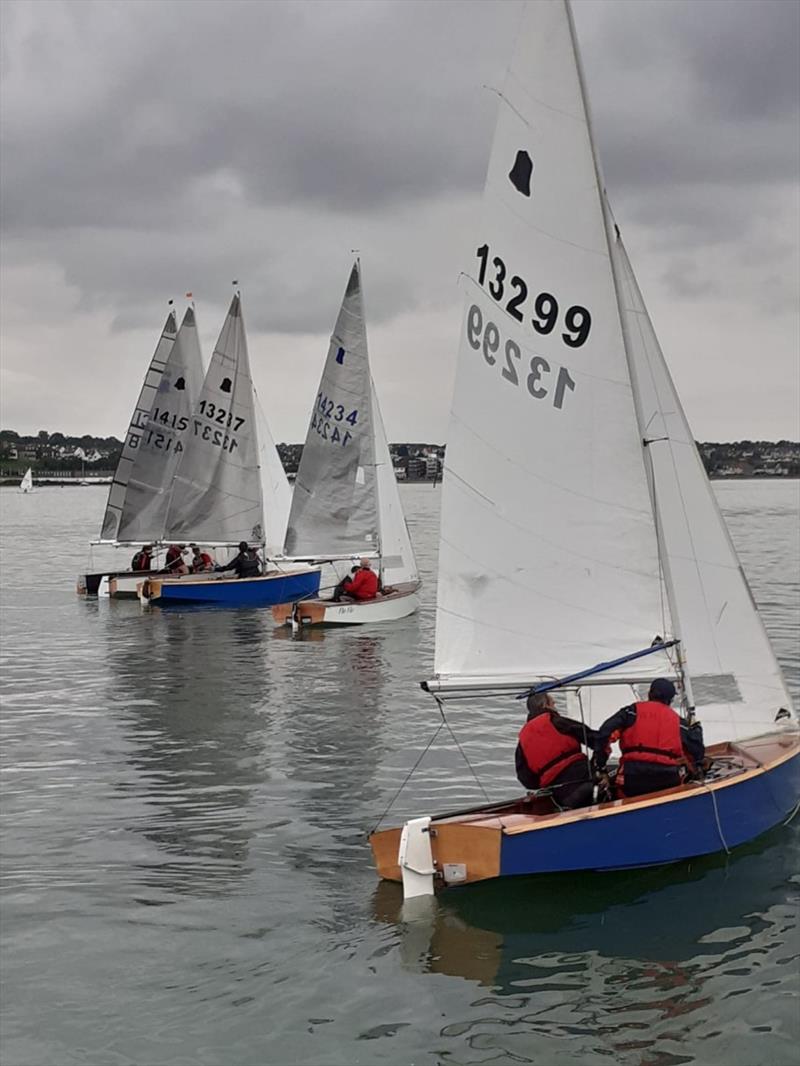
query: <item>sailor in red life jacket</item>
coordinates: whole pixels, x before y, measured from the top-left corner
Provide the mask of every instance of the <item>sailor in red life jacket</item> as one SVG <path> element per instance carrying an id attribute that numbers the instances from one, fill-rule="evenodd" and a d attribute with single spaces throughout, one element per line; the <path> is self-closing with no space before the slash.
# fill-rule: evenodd
<path id="1" fill-rule="evenodd" d="M 152 559 L 153 545 L 148 544 L 143 546 L 140 550 L 135 553 L 132 559 L 131 565 L 131 569 L 138 572 L 143 571 L 150 571 L 152 564 Z"/>
<path id="2" fill-rule="evenodd" d="M 192 558 L 190 568 L 192 573 L 196 573 L 213 571 L 215 566 L 214 561 L 208 553 L 199 548 L 197 544 L 191 544 Z"/>
<path id="3" fill-rule="evenodd" d="M 350 578 L 345 578 L 336 589 L 333 599 L 337 602 L 350 599 L 361 602 L 374 599 L 379 591 L 379 581 L 378 576 L 371 568 L 370 559 L 362 558 L 359 566 Z"/>
<path id="4" fill-rule="evenodd" d="M 516 771 L 519 782 L 528 789 L 551 788 L 554 801 L 559 808 L 570 809 L 590 805 L 593 801 L 593 777 L 587 756 L 583 753 L 581 745 L 594 746 L 596 735 L 595 731 L 574 720 L 559 714 L 549 693 L 530 694 L 527 701 L 528 718 L 520 733 L 515 755 Z"/>
<path id="5" fill-rule="evenodd" d="M 687 724 L 670 705 L 676 694 L 676 687 L 670 679 L 660 678 L 651 683 L 647 699 L 623 708 L 604 722 L 598 731 L 595 761 L 598 771 L 602 772 L 608 757 L 612 734 L 618 731 L 621 754 L 622 790 L 624 796 L 636 796 L 677 786 L 681 783 L 680 767 L 688 763 L 692 770 L 703 762 L 705 751 L 700 723 Z"/>

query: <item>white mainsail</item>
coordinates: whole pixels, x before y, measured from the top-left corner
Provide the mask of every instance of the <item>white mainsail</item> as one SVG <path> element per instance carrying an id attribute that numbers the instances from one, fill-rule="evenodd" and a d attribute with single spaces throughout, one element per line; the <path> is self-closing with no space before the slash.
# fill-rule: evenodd
<path id="1" fill-rule="evenodd" d="M 142 433 L 135 460 L 128 476 L 127 488 L 117 531 L 117 540 L 131 542 L 157 541 L 162 539 L 174 476 L 184 446 L 183 439 L 199 396 L 203 378 L 202 360 L 194 309 L 188 307 L 161 375 L 145 429 Z"/>
<path id="2" fill-rule="evenodd" d="M 29 467 L 21 480 L 19 488 L 22 493 L 29 493 L 33 491 L 33 487 L 32 468 Z"/>
<path id="3" fill-rule="evenodd" d="M 111 486 L 101 529 L 101 537 L 106 540 L 118 540 L 119 528 L 127 493 L 129 478 L 134 467 L 166 363 L 176 338 L 177 326 L 174 312 L 170 311 L 145 377 L 139 397 L 135 406 Z"/>
<path id="4" fill-rule="evenodd" d="M 564 0 L 545 0 L 526 8 L 501 102 L 478 230 L 465 281 L 466 297 L 447 447 L 443 492 L 435 662 L 439 687 L 490 685 L 565 675 L 649 646 L 655 636 L 669 637 L 671 626 L 660 570 L 657 543 L 588 122 Z M 645 676 L 671 669 L 659 654 L 625 665 L 622 676 Z"/>
<path id="5" fill-rule="evenodd" d="M 232 301 L 209 366 L 200 395 L 183 442 L 184 447 L 177 467 L 165 525 L 165 539 L 172 541 L 194 541 L 212 543 L 264 542 L 263 501 L 253 388 L 239 294 Z"/>
<path id="6" fill-rule="evenodd" d="M 314 401 L 309 428 L 295 484 L 285 543 L 285 554 L 290 557 L 346 556 L 379 551 L 379 521 L 376 482 L 374 416 L 359 263 L 353 266 L 331 340 L 319 388 Z"/>
<path id="7" fill-rule="evenodd" d="M 639 403 L 641 429 L 653 485 L 653 501 L 662 554 L 669 576 L 669 593 L 673 617 L 681 639 L 694 700 L 703 723 L 706 740 L 745 738 L 771 727 L 780 708 L 792 708 L 790 697 L 701 460 L 622 241 L 618 236 L 612 247 L 634 385 Z"/>

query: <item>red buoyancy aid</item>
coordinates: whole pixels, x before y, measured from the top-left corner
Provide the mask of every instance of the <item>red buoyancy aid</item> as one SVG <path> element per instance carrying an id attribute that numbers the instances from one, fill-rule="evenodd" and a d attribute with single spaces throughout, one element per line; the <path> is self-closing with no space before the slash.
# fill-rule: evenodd
<path id="1" fill-rule="evenodd" d="M 526 722 L 519 734 L 519 742 L 529 768 L 534 773 L 538 775 L 541 787 L 547 787 L 570 765 L 584 758 L 579 742 L 573 737 L 562 734 L 553 725 L 550 713 L 545 712 Z"/>
<path id="2" fill-rule="evenodd" d="M 622 765 L 627 761 L 638 761 L 671 766 L 677 765 L 683 758 L 679 715 L 666 704 L 655 701 L 643 701 L 635 704 L 636 720 L 633 725 L 622 731 L 619 739 Z"/>
<path id="3" fill-rule="evenodd" d="M 352 579 L 348 584 L 345 590 L 347 594 L 360 601 L 369 600 L 376 597 L 378 589 L 378 578 L 376 573 L 370 569 L 361 568 L 353 575 Z"/>

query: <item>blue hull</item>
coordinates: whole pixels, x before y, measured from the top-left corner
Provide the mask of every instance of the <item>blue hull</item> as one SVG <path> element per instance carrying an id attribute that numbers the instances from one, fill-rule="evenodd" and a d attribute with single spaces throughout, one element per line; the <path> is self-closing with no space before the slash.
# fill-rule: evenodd
<path id="1" fill-rule="evenodd" d="M 584 870 L 603 870 L 663 864 L 725 850 L 750 841 L 787 819 L 800 800 L 800 750 L 791 757 L 760 774 L 740 780 L 733 779 L 712 791 L 701 786 L 684 798 L 671 798 L 626 810 L 620 808 L 606 814 L 513 834 L 502 834 L 499 876 Z"/>
<path id="2" fill-rule="evenodd" d="M 194 604 L 198 605 L 232 607 L 269 607 L 290 601 L 318 596 L 321 574 L 319 569 L 301 573 L 251 578 L 210 581 L 185 581 L 161 585 L 160 595 L 149 602 L 154 605 L 161 606 Z"/>

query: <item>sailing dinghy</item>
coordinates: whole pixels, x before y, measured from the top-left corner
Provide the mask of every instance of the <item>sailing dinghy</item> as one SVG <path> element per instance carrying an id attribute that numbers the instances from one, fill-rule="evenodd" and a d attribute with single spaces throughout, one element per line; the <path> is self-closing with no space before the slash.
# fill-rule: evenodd
<path id="1" fill-rule="evenodd" d="M 26 494 L 33 492 L 33 485 L 32 468 L 29 467 L 21 480 L 19 488 L 19 492 Z"/>
<path id="2" fill-rule="evenodd" d="M 158 465 L 152 454 L 147 458 L 140 458 L 146 451 L 155 452 L 165 465 L 174 451 L 174 432 L 166 431 L 171 440 L 171 449 L 155 448 L 155 438 L 148 442 L 150 414 L 165 398 L 163 386 L 165 380 L 180 381 L 181 375 L 176 362 L 176 374 L 169 373 L 168 367 L 176 342 L 178 328 L 174 310 L 170 310 L 149 365 L 133 412 L 110 488 L 99 539 L 90 544 L 90 566 L 95 547 L 103 545 L 130 550 L 132 546 L 159 539 L 160 529 L 143 528 L 127 503 L 129 490 L 133 494 L 140 470 L 144 477 L 157 480 L 157 487 L 171 484 L 172 473 L 166 480 L 158 477 Z M 193 314 L 183 325 L 185 329 L 180 362 L 184 384 L 202 379 L 202 364 Z M 128 566 L 95 569 L 78 577 L 78 592 L 95 596 L 102 586 L 107 591 L 109 578 L 133 573 Z M 139 500 L 143 500 L 144 490 L 140 483 Z M 180 395 L 189 394 L 191 388 L 185 388 Z M 197 387 L 191 397 L 192 402 L 197 394 Z"/>
<path id="3" fill-rule="evenodd" d="M 560 813 L 546 791 L 450 814 L 414 818 L 403 827 L 372 833 L 371 844 L 380 877 L 403 881 L 406 896 L 431 894 L 436 887 L 510 875 L 645 866 L 730 850 L 794 816 L 800 799 L 800 733 L 787 690 L 713 494 L 610 209 L 595 151 L 572 17 L 567 0 L 541 0 L 526 7 L 513 61 L 502 93 L 474 254 L 464 276 L 466 292 L 443 487 L 434 677 L 423 685 L 439 702 L 482 699 L 482 708 L 547 687 L 566 692 L 567 706 L 595 728 L 615 709 L 641 698 L 650 679 L 666 675 L 679 687 L 682 715 L 702 721 L 710 765 L 703 778 L 660 792 Z"/>
<path id="4" fill-rule="evenodd" d="M 233 298 L 198 399 L 184 434 L 184 446 L 175 471 L 164 523 L 163 539 L 174 544 L 192 540 L 208 545 L 235 545 L 243 541 L 266 550 L 268 556 L 284 534 L 288 497 L 281 496 L 274 464 L 262 473 L 262 456 L 256 424 L 256 406 L 239 293 Z M 302 563 L 274 564 L 263 577 L 234 578 L 227 572 L 174 577 L 151 576 L 139 584 L 140 601 L 146 605 L 192 604 L 265 607 L 290 599 L 317 595 L 321 569 Z M 265 450 L 278 455 L 266 428 Z M 265 501 L 265 484 L 271 493 Z"/>
<path id="5" fill-rule="evenodd" d="M 370 372 L 360 266 L 357 260 L 352 268 L 312 408 L 311 418 L 294 489 L 284 548 L 285 557 L 326 563 L 326 582 L 331 589 L 363 556 L 373 560 L 383 589 L 374 600 L 335 602 L 329 598 L 311 598 L 273 608 L 276 622 L 297 625 L 344 625 L 393 621 L 410 615 L 419 607 L 417 567 L 402 507 L 379 404 Z"/>

